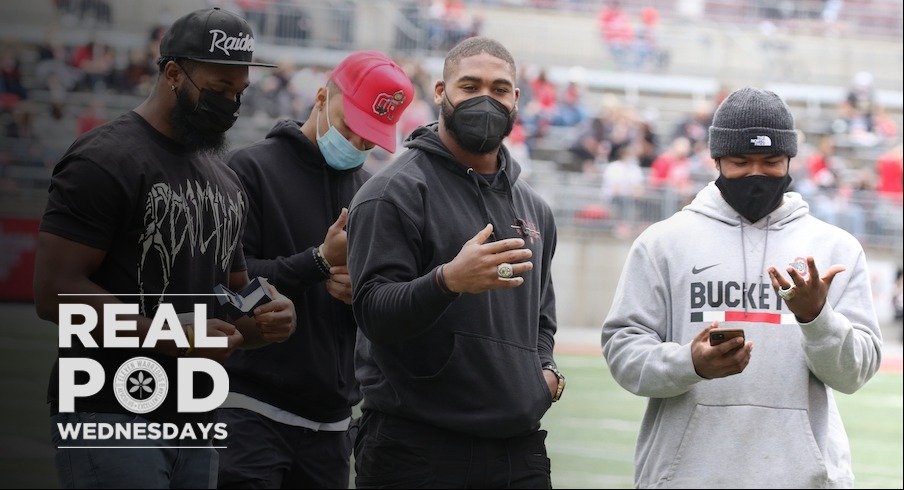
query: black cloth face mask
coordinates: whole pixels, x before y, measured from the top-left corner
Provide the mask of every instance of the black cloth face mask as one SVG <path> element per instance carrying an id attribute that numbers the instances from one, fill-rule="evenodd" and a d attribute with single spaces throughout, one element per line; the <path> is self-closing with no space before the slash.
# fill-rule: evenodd
<path id="1" fill-rule="evenodd" d="M 187 116 L 188 122 L 204 133 L 224 133 L 232 127 L 238 118 L 241 101 L 239 96 L 233 101 L 208 89 L 201 89 L 195 84 L 187 72 L 183 69 L 188 79 L 199 91 L 199 96 L 197 104 Z"/>
<path id="2" fill-rule="evenodd" d="M 784 195 L 792 180 L 791 176 L 787 174 L 781 177 L 773 177 L 762 175 L 754 175 L 745 177 L 728 179 L 721 172 L 715 183 L 727 203 L 737 212 L 752 223 L 757 222 L 780 206 Z"/>
<path id="3" fill-rule="evenodd" d="M 498 149 L 507 135 L 511 133 L 515 120 L 516 110 L 509 111 L 505 105 L 488 95 L 484 95 L 464 100 L 455 107 L 450 115 L 444 106 L 442 112 L 445 125 L 454 136 L 464 150 L 477 154 L 486 154 Z M 451 107 L 451 103 L 444 91 L 444 97 Z"/>

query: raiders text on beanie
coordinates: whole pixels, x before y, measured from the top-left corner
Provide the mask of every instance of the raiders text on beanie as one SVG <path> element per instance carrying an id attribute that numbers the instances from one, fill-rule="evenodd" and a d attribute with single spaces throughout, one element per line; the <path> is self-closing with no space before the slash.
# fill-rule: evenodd
<path id="1" fill-rule="evenodd" d="M 793 117 L 788 107 L 778 95 L 770 91 L 747 87 L 735 91 L 724 100 L 715 113 L 712 125 L 709 129 L 711 157 L 714 159 L 729 155 L 736 155 L 760 153 L 781 154 L 793 157 L 797 152 L 797 135 L 794 129 Z"/>

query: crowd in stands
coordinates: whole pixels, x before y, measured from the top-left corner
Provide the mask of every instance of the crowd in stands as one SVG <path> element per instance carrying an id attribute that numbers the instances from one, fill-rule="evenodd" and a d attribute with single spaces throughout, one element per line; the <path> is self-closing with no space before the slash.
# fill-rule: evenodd
<path id="1" fill-rule="evenodd" d="M 707 138 L 713 112 L 729 89 L 719 91 L 711 101 L 691 107 L 675 121 L 662 122 L 654 107 L 631 106 L 614 93 L 590 93 L 579 76 L 560 84 L 549 80 L 545 68 L 526 64 L 518 67 L 519 104 L 517 123 L 506 143 L 524 165 L 529 179 L 532 160 L 551 160 L 559 173 L 568 174 L 599 188 L 598 203 L 606 211 L 602 215 L 627 223 L 636 220 L 636 199 L 666 191 L 681 203 L 716 176 L 715 164 L 709 157 Z M 17 184 L 2 171 L 8 165 L 31 165 L 49 169 L 73 138 L 100 125 L 122 111 L 106 107 L 111 95 L 132 96 L 131 107 L 146 94 L 157 74 L 155 62 L 163 26 L 149 30 L 146 45 L 126 49 L 95 42 L 69 46 L 59 41 L 51 29 L 39 45 L 19 45 L 8 42 L 0 45 L 0 127 L 3 144 L 0 153 L 0 189 L 14 189 Z M 801 135 L 800 153 L 792 163 L 795 190 L 805 194 L 817 214 L 856 233 L 866 233 L 864 216 L 880 206 L 892 206 L 900 217 L 902 201 L 902 161 L 901 130 L 876 101 L 871 74 L 855 73 L 848 96 L 839 103 L 835 117 L 807 125 L 818 130 Z M 251 70 L 252 84 L 243 98 L 242 117 L 233 134 L 244 126 L 245 132 L 232 143 L 245 144 L 263 137 L 275 118 L 305 119 L 310 110 L 315 87 L 322 86 L 328 74 L 322 67 L 300 66 L 280 60 L 278 70 Z M 441 74 L 428 72 L 419 58 L 398 60 L 415 83 L 417 97 L 399 123 L 401 140 L 418 126 L 436 120 L 438 114 L 434 99 L 434 83 Z M 473 32 L 474 18 L 458 19 L 455 23 L 439 22 L 436 41 L 439 49 Z M 94 3 L 58 2 L 65 15 L 96 15 L 102 23 L 108 14 Z M 439 19 L 461 6 L 461 0 L 430 1 Z M 374 171 L 390 163 L 392 155 L 375 150 L 368 164 Z M 607 2 L 605 8 L 618 8 L 618 2 Z"/>
<path id="2" fill-rule="evenodd" d="M 91 25 L 102 25 L 109 26 L 112 22 L 112 8 L 109 1 L 105 0 L 53 0 L 54 7 L 64 23 L 68 24 Z"/>
<path id="3" fill-rule="evenodd" d="M 617 69 L 632 71 L 660 71 L 668 65 L 669 52 L 659 45 L 657 33 L 659 20 L 659 11 L 651 6 L 644 7 L 639 11 L 640 24 L 633 23 L 630 13 L 622 7 L 621 2 L 614 0 L 609 0 L 601 9 L 598 14 L 598 20 L 601 38 L 608 49 Z"/>
<path id="4" fill-rule="evenodd" d="M 56 28 L 49 28 L 42 43 L 34 45 L 8 40 L 0 42 L 0 134 L 3 141 L 0 164 L 35 164 L 49 166 L 76 137 L 106 122 L 110 116 L 106 109 L 106 101 L 110 96 L 120 94 L 139 96 L 148 93 L 157 73 L 154 61 L 159 56 L 157 49 L 163 26 L 152 29 L 144 46 L 126 49 L 92 41 L 82 44 L 68 45 L 60 41 Z M 95 22 L 108 22 L 109 6 L 102 2 L 89 2 L 55 2 L 64 21 L 67 15 L 79 18 L 96 16 Z M 82 96 L 73 99 L 73 93 Z"/>
<path id="5" fill-rule="evenodd" d="M 604 10 L 613 4 L 620 4 L 630 10 L 641 11 L 653 4 L 661 11 L 680 12 L 684 17 L 717 22 L 767 24 L 772 28 L 793 32 L 803 32 L 820 35 L 856 34 L 881 35 L 892 37 L 900 37 L 902 29 L 902 14 L 899 0 L 797 0 L 793 1 L 707 0 L 623 0 L 616 2 L 602 0 L 466 0 L 467 4 L 557 10 L 590 12 L 599 11 L 601 2 Z"/>
<path id="6" fill-rule="evenodd" d="M 608 207 L 604 216 L 619 222 L 630 222 L 636 219 L 626 212 L 649 197 L 650 192 L 664 192 L 681 204 L 688 202 L 701 187 L 718 176 L 715 163 L 709 156 L 708 135 L 714 108 L 718 106 L 723 93 L 719 93 L 710 105 L 700 106 L 683 118 L 669 131 L 658 134 L 652 121 L 637 114 L 636 108 L 621 105 L 612 97 L 605 97 L 599 114 L 580 123 L 565 155 L 556 159 L 560 169 L 581 173 L 591 180 L 600 182 L 602 202 Z M 800 151 L 791 164 L 794 180 L 792 189 L 802 193 L 813 206 L 815 215 L 842 226 L 858 236 L 879 233 L 883 230 L 867 229 L 873 221 L 866 219 L 871 212 L 879 212 L 892 217 L 892 222 L 882 224 L 892 230 L 901 230 L 902 178 L 902 152 L 900 128 L 877 107 L 874 97 L 863 103 L 855 102 L 855 94 L 860 88 L 855 84 L 849 97 L 839 103 L 837 117 L 810 125 L 823 130 L 809 134 L 799 131 Z M 845 147 L 843 152 L 836 151 L 840 143 Z"/>

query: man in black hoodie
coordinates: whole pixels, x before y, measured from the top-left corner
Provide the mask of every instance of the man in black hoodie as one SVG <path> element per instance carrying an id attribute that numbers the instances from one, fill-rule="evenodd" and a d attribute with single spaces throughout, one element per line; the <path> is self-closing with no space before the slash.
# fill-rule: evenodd
<path id="1" fill-rule="evenodd" d="M 361 168 L 370 149 L 377 145 L 393 153 L 396 146 L 396 123 L 414 96 L 413 86 L 401 68 L 381 52 L 363 51 L 350 54 L 332 71 L 327 85 L 318 90 L 312 113 L 304 123 L 288 120 L 278 122 L 264 140 L 236 152 L 228 162 L 238 175 L 249 197 L 248 225 L 244 235 L 244 251 L 250 272 L 266 277 L 298 305 L 298 329 L 287 342 L 234 356 L 227 364 L 232 390 L 218 415 L 230 426 L 229 448 L 221 451 L 219 488 L 234 487 L 347 488 L 351 442 L 346 436 L 353 406 L 361 400 L 360 390 L 354 378 L 353 356 L 356 326 L 351 309 L 351 285 L 346 264 L 346 235 L 347 205 L 369 175 Z"/>
<path id="2" fill-rule="evenodd" d="M 434 100 L 442 108 L 439 122 L 417 129 L 405 144 L 410 149 L 364 185 L 353 200 L 349 222 L 349 266 L 353 287 L 353 307 L 360 331 L 356 351 L 356 374 L 364 392 L 363 415 L 355 447 L 356 487 L 550 487 L 550 468 L 539 420 L 565 387 L 552 358 L 556 324 L 550 268 L 557 237 L 551 209 L 519 176 L 521 168 L 501 142 L 512 129 L 518 95 L 513 57 L 500 43 L 486 38 L 469 38 L 452 49 L 444 60 L 443 79 L 435 84 Z"/>

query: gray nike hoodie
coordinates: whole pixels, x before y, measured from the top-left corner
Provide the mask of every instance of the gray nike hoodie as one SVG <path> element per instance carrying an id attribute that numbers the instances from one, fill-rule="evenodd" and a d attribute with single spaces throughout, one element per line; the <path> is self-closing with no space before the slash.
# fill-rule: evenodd
<path id="1" fill-rule="evenodd" d="M 755 224 L 737 215 L 712 182 L 685 209 L 647 229 L 633 244 L 602 331 L 603 354 L 616 381 L 630 392 L 649 398 L 635 453 L 635 484 L 640 487 L 680 488 L 733 487 L 765 488 L 786 487 L 834 488 L 853 486 L 849 444 L 832 392 L 854 393 L 874 375 L 881 361 L 881 335 L 873 306 L 865 255 L 855 237 L 810 215 L 808 206 L 797 193 L 787 192 L 781 206 Z M 830 285 L 825 307 L 814 321 L 800 325 L 771 285 L 766 270 L 771 264 L 783 272 L 789 264 L 799 267 L 811 254 L 821 275 L 834 263 L 846 267 Z M 691 357 L 691 339 L 716 319 L 724 328 L 743 328 L 754 345 L 749 366 L 740 374 L 707 381 L 696 374 Z"/>

